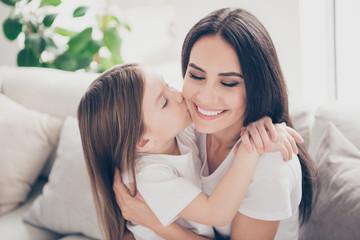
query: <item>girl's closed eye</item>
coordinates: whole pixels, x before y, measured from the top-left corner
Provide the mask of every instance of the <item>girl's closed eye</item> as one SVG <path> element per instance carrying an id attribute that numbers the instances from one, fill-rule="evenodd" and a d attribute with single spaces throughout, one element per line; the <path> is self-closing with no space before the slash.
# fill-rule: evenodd
<path id="1" fill-rule="evenodd" d="M 166 107 L 168 103 L 168 99 L 166 97 L 162 108 L 165 108 Z"/>
<path id="2" fill-rule="evenodd" d="M 196 80 L 202 80 L 205 78 L 201 77 L 200 77 L 190 72 L 189 73 L 190 77 Z"/>

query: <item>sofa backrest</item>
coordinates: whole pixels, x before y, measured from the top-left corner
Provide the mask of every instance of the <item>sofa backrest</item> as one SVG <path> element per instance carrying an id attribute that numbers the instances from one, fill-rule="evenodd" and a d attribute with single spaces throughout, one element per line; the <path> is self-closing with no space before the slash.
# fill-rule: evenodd
<path id="1" fill-rule="evenodd" d="M 0 66 L 0 87 L 1 93 L 15 101 L 27 107 L 46 113 L 63 118 L 69 115 L 75 116 L 79 101 L 89 85 L 94 81 L 99 74 L 82 72 L 70 72 L 54 69 L 29 67 Z"/>

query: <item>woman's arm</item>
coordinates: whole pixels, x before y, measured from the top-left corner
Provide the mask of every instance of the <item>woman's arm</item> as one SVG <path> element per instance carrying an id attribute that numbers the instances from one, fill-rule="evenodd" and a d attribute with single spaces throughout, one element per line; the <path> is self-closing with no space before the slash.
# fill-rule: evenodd
<path id="1" fill-rule="evenodd" d="M 260 220 L 248 217 L 238 212 L 237 214 L 232 222 L 231 233 L 231 239 L 242 240 L 270 240 L 274 239 L 279 225 L 280 221 L 268 221 Z"/>

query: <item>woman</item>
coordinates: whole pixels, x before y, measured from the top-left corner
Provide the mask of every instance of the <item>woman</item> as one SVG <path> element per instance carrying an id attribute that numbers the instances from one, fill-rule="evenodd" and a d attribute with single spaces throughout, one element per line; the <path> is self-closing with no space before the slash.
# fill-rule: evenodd
<path id="1" fill-rule="evenodd" d="M 226 171 L 233 158 L 233 147 L 238 140 L 242 127 L 248 126 L 255 142 L 260 141 L 255 130 L 256 126 L 248 124 L 269 115 L 273 123 L 285 122 L 287 126 L 292 126 L 288 110 L 288 98 L 284 80 L 274 46 L 268 33 L 258 19 L 248 12 L 241 9 L 232 10 L 227 8 L 214 11 L 197 23 L 188 33 L 183 44 L 182 59 L 182 69 L 184 80 L 183 93 L 191 114 L 195 127 L 198 131 L 197 142 L 203 162 L 201 173 L 203 191 L 209 194 L 213 189 Z M 308 220 L 311 214 L 315 185 L 316 168 L 303 146 L 298 144 L 299 154 L 293 156 L 293 160 L 285 163 L 281 159 L 281 155 L 270 153 L 262 154 L 250 187 L 237 215 L 232 222 L 232 227 L 220 228 L 214 227 L 222 237 L 231 237 L 235 239 L 297 239 L 298 231 L 298 225 Z M 280 159 L 274 164 L 266 164 L 268 158 Z M 119 207 L 128 209 L 129 203 L 121 202 Z M 128 218 L 142 219 L 130 215 L 128 210 Z M 242 141 L 248 141 L 243 136 Z"/>

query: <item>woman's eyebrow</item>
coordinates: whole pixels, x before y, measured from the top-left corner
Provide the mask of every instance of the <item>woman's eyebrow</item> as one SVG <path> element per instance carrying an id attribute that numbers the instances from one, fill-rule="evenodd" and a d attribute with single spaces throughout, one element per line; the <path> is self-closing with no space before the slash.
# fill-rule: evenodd
<path id="1" fill-rule="evenodd" d="M 225 73 L 220 73 L 219 76 L 235 76 L 239 77 L 243 79 L 243 75 L 235 72 L 229 72 Z"/>
<path id="2" fill-rule="evenodd" d="M 234 76 L 239 77 L 243 79 L 244 79 L 242 74 L 235 72 L 228 72 L 224 73 L 220 73 L 217 75 L 222 76 Z M 207 73 L 204 70 L 193 63 L 190 63 L 189 66 L 194 68 L 202 72 Z"/>
<path id="3" fill-rule="evenodd" d="M 200 71 L 205 73 L 205 71 L 196 65 L 192 63 L 190 63 L 189 66 L 194 68 Z"/>

